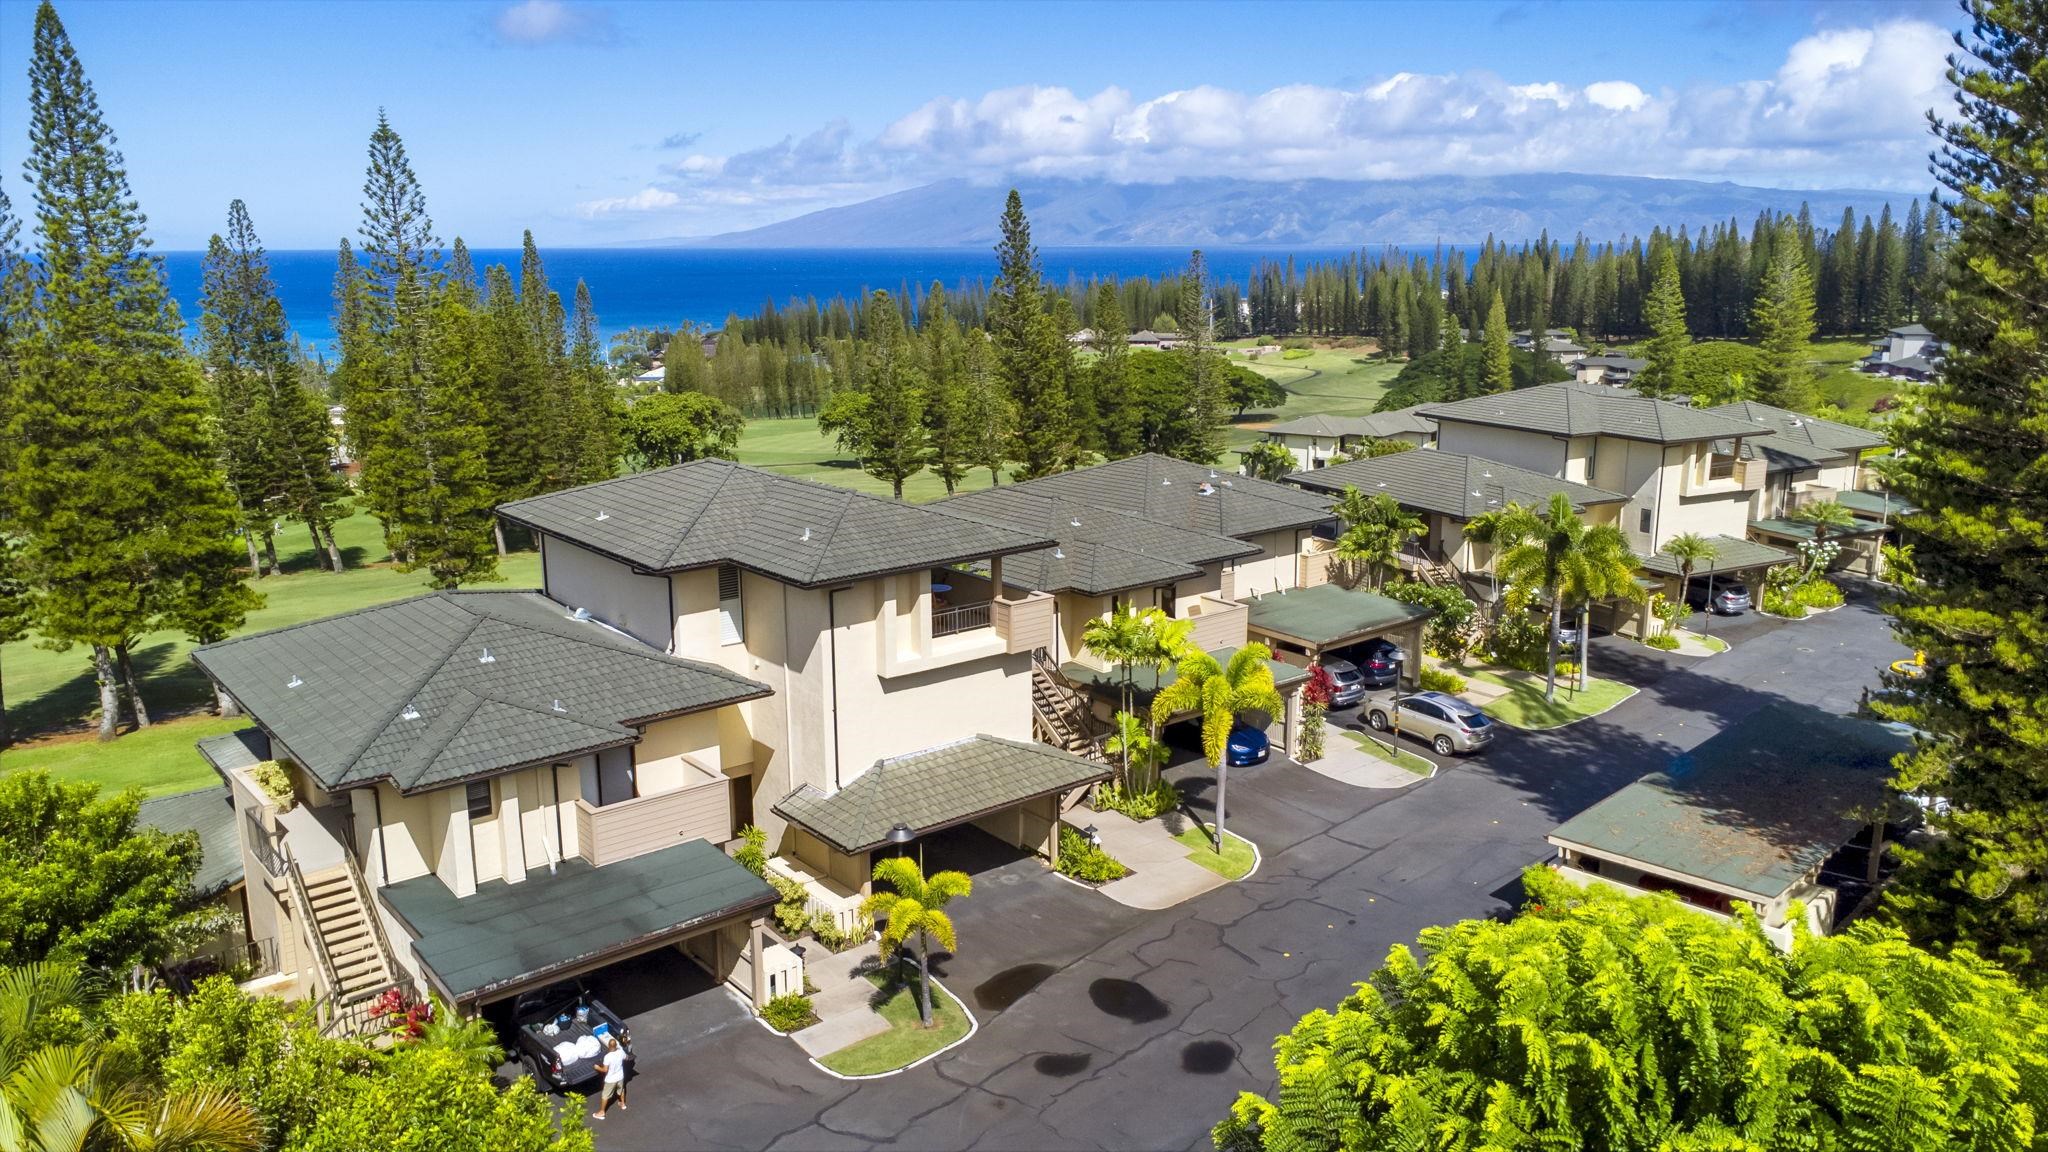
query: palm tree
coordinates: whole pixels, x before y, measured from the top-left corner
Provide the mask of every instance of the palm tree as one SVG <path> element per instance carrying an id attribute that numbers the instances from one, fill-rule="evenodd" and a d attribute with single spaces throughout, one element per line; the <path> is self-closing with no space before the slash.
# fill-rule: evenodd
<path id="1" fill-rule="evenodd" d="M 1852 529 L 1857 526 L 1858 519 L 1853 512 L 1835 500 L 1825 500 L 1804 504 L 1793 511 L 1793 518 L 1812 524 L 1817 541 L 1824 540 L 1832 533 Z"/>
<path id="2" fill-rule="evenodd" d="M 1173 618 L 1157 607 L 1145 611 L 1140 617 L 1134 664 L 1153 670 L 1155 686 L 1164 673 L 1176 666 L 1192 651 L 1193 621 Z M 1151 788 L 1157 785 L 1157 768 L 1163 758 L 1164 748 L 1158 748 L 1161 754 L 1152 761 L 1145 786 Z M 1150 739 L 1153 747 L 1159 747 L 1156 717 L 1151 723 Z"/>
<path id="3" fill-rule="evenodd" d="M 1261 441 L 1240 451 L 1240 462 L 1248 476 L 1271 481 L 1279 481 L 1299 468 L 1299 462 L 1292 452 L 1280 444 L 1270 441 Z"/>
<path id="4" fill-rule="evenodd" d="M 437 995 L 431 999 L 432 1011 L 420 1035 L 419 1043 L 424 1047 L 441 1049 L 454 1053 L 479 1072 L 488 1072 L 503 1062 L 505 1053 L 498 1041 L 496 1029 L 481 1016 L 463 1017 Z"/>
<path id="5" fill-rule="evenodd" d="M 1519 516 L 1506 516 L 1494 527 L 1498 536 L 1516 541 L 1496 558 L 1496 569 L 1504 582 L 1523 584 L 1541 589 L 1549 599 L 1551 615 L 1547 647 L 1546 700 L 1555 700 L 1557 640 L 1564 600 L 1569 596 L 1582 598 L 1617 594 L 1618 588 L 1612 577 L 1620 564 L 1627 564 L 1631 588 L 1635 559 L 1619 529 L 1611 525 L 1586 525 L 1563 492 L 1554 492 L 1540 517 L 1518 509 Z M 1583 661 L 1586 637 L 1582 634 L 1580 656 Z"/>
<path id="6" fill-rule="evenodd" d="M 95 1039 L 73 1044 L 48 1044 L 47 1035 L 97 1002 L 99 989 L 77 966 L 58 962 L 40 962 L 0 970 L 0 1148 L 38 1152 L 82 1152 L 87 1148 L 161 1152 L 238 1152 L 262 1148 L 264 1133 L 260 1119 L 233 1094 L 216 1088 L 165 1093 L 118 1070 L 128 1062 L 108 1060 Z"/>
<path id="7" fill-rule="evenodd" d="M 1641 562 L 1629 547 L 1621 530 L 1613 525 L 1594 525 L 1587 528 L 1580 539 L 1577 560 L 1566 566 L 1566 595 L 1579 605 L 1578 687 L 1583 691 L 1590 677 L 1590 607 L 1593 602 L 1623 599 L 1638 603 L 1646 599 L 1647 593 L 1636 581 L 1635 574 Z"/>
<path id="8" fill-rule="evenodd" d="M 1469 541 L 1489 546 L 1493 553 L 1493 561 L 1490 566 L 1493 593 L 1490 613 L 1496 622 L 1501 609 L 1499 555 L 1524 540 L 1539 523 L 1521 504 L 1510 502 L 1503 506 L 1480 513 L 1465 524 L 1462 535 Z"/>
<path id="9" fill-rule="evenodd" d="M 1107 616 L 1091 619 L 1083 629 L 1082 646 L 1119 673 L 1120 713 L 1129 713 L 1131 706 L 1133 669 L 1140 661 L 1147 640 L 1140 615 L 1130 605 L 1116 605 Z M 1127 744 L 1115 750 L 1124 752 L 1122 787 L 1130 787 L 1130 751 Z"/>
<path id="10" fill-rule="evenodd" d="M 972 894 L 972 880 L 960 871 L 942 871 L 927 879 L 918 864 L 905 857 L 890 857 L 875 864 L 873 879 L 890 885 L 893 891 L 875 891 L 862 904 L 863 914 L 887 921 L 880 941 L 885 952 L 894 957 L 914 933 L 918 947 L 920 1021 L 924 1028 L 934 1027 L 928 961 L 929 943 L 934 939 L 950 953 L 958 946 L 954 925 L 943 909 L 950 900 Z"/>
<path id="11" fill-rule="evenodd" d="M 1342 561 L 1363 565 L 1372 576 L 1375 589 L 1381 585 L 1386 571 L 1398 569 L 1400 548 L 1427 530 L 1424 521 L 1404 509 L 1387 493 L 1376 493 L 1370 498 L 1362 497 L 1355 487 L 1349 487 L 1335 510 L 1347 526 L 1336 545 L 1335 554 Z"/>
<path id="12" fill-rule="evenodd" d="M 1217 774 L 1215 837 L 1218 854 L 1223 850 L 1228 736 L 1241 712 L 1257 709 L 1277 718 L 1286 708 L 1277 691 L 1269 664 L 1271 650 L 1259 643 L 1250 643 L 1236 650 L 1226 667 L 1204 652 L 1191 652 L 1176 665 L 1176 679 L 1155 695 L 1151 710 L 1153 728 L 1182 712 L 1200 711 L 1204 755 Z"/>
<path id="13" fill-rule="evenodd" d="M 1674 537 L 1665 544 L 1661 551 L 1678 563 L 1681 571 L 1681 600 L 1689 596 L 1690 578 L 1695 568 L 1701 564 L 1711 564 L 1718 554 L 1717 546 L 1703 535 L 1687 532 Z M 1712 611 L 1712 590 L 1710 573 L 1707 605 L 1707 609 L 1703 615 L 1710 626 Z"/>

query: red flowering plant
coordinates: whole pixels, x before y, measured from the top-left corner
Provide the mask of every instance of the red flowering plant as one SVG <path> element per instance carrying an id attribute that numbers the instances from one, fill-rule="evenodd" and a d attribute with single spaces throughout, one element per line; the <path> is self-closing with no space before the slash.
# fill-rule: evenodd
<path id="1" fill-rule="evenodd" d="M 408 1002 L 399 988 L 395 986 L 385 990 L 369 1006 L 369 1016 L 374 1021 L 381 1021 L 385 1029 L 393 1038 L 408 1041 L 418 1040 L 433 1017 L 433 1006 L 426 1001 Z"/>
<path id="2" fill-rule="evenodd" d="M 1324 717 L 1336 690 L 1335 678 L 1318 662 L 1311 667 L 1308 683 L 1303 690 L 1303 726 L 1298 738 L 1300 761 L 1309 762 L 1322 758 L 1324 750 Z"/>

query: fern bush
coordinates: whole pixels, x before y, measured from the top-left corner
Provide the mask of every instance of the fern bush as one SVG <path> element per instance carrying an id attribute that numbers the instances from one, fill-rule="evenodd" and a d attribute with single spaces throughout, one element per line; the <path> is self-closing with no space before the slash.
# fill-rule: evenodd
<path id="1" fill-rule="evenodd" d="M 776 873 L 770 872 L 763 877 L 777 891 L 779 899 L 772 912 L 779 930 L 785 935 L 792 936 L 800 933 L 810 926 L 811 914 L 808 908 L 809 893 L 802 883 Z"/>
<path id="2" fill-rule="evenodd" d="M 794 1032 L 818 1021 L 811 999 L 805 995 L 792 993 L 771 998 L 762 1010 L 762 1017 L 770 1026 L 781 1032 Z"/>
<path id="3" fill-rule="evenodd" d="M 747 825 L 741 829 L 741 845 L 733 854 L 733 859 L 757 876 L 766 876 L 766 832 L 757 826 Z"/>
<path id="4" fill-rule="evenodd" d="M 1914 947 L 1897 931 L 1864 920 L 1835 937 L 1796 936 L 1789 955 L 1768 942 L 1746 906 L 1732 922 L 1705 916 L 1666 895 L 1634 897 L 1600 886 L 1582 888 L 1539 865 L 1522 877 L 1528 904 L 1512 921 L 1472 920 L 1423 930 L 1417 950 L 1397 946 L 1382 967 L 1332 1010 L 1311 1011 L 1275 1046 L 1279 1085 L 1270 1097 L 1243 1093 L 1212 1135 L 1220 1152 L 1410 1149 L 1849 1150 L 1868 1152 L 2041 1149 L 2037 1114 L 2048 1093 L 2048 1002 L 1965 949 L 1944 957 Z"/>
<path id="5" fill-rule="evenodd" d="M 1793 593 L 1794 602 L 1808 609 L 1825 609 L 1837 607 L 1844 603 L 1844 596 L 1838 587 L 1828 580 L 1817 578 L 1798 586 Z"/>
<path id="6" fill-rule="evenodd" d="M 1094 805 L 1098 811 L 1116 811 L 1134 820 L 1149 820 L 1178 807 L 1180 800 L 1177 791 L 1171 783 L 1161 781 L 1156 787 L 1144 790 L 1124 788 L 1112 783 L 1104 785 L 1097 790 Z"/>
<path id="7" fill-rule="evenodd" d="M 1098 884 L 1118 879 L 1128 874 L 1129 869 L 1103 849 L 1091 842 L 1070 826 L 1061 825 L 1058 871 L 1062 874 L 1087 883 Z"/>

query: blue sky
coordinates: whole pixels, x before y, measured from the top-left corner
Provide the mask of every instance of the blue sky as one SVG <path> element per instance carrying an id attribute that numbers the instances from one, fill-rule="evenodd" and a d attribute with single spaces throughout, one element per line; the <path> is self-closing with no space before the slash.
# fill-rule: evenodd
<path id="1" fill-rule="evenodd" d="M 514 244 L 524 226 L 552 247 L 717 233 L 953 176 L 991 183 L 1022 174 L 1150 181 L 1210 175 L 1281 179 L 1561 170 L 1730 180 L 1778 186 L 1924 188 L 1928 140 L 1919 114 L 1938 101 L 1953 6 L 1940 2 L 1577 3 L 1509 2 L 1334 4 L 702 4 L 552 0 L 411 3 L 68 2 L 58 8 L 126 155 L 132 182 L 160 247 L 193 248 L 222 225 L 228 200 L 243 197 L 271 248 L 327 247 L 355 228 L 366 138 L 382 105 L 407 143 L 439 231 L 485 248 Z M 0 177 L 19 207 L 32 3 L 0 0 Z"/>

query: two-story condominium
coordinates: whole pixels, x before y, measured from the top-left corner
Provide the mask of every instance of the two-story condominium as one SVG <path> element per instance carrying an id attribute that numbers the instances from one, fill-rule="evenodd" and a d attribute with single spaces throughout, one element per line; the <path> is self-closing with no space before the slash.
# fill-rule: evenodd
<path id="1" fill-rule="evenodd" d="M 1263 438 L 1286 448 L 1294 457 L 1298 468 L 1305 470 L 1324 467 L 1337 455 L 1375 440 L 1388 440 L 1424 447 L 1434 444 L 1436 437 L 1436 422 L 1420 415 L 1416 407 L 1354 417 L 1317 414 L 1273 424 L 1262 431 Z"/>
<path id="2" fill-rule="evenodd" d="M 1864 456 L 1887 445 L 1886 437 L 1873 431 L 1752 401 L 1742 401 L 1708 410 L 1767 426 L 1776 434 L 1745 449 L 1766 462 L 1766 484 L 1753 496 L 1749 534 L 1762 543 L 1790 549 L 1815 536 L 1816 528 L 1795 515 L 1805 505 L 1833 501 L 1848 509 L 1859 521 L 1854 527 L 1829 529 L 1829 538 L 1842 546 L 1833 566 L 1873 577 L 1883 574 L 1881 544 L 1891 529 L 1891 518 L 1903 509 L 1886 493 L 1873 471 L 1864 466 Z"/>
<path id="3" fill-rule="evenodd" d="M 257 729 L 216 752 L 246 814 L 250 875 L 271 875 L 267 904 L 252 893 L 252 930 L 289 941 L 282 967 L 308 992 L 349 1004 L 408 978 L 462 1005 L 479 1005 L 579 971 L 669 946 L 758 1000 L 801 983 L 800 958 L 770 939 L 760 915 L 775 893 L 721 850 L 749 822 L 767 831 L 775 869 L 806 885 L 815 910 L 850 925 L 876 850 L 962 823 L 1053 858 L 1061 801 L 1107 769 L 1033 740 L 1033 652 L 1055 645 L 1054 597 L 1005 580 L 1010 557 L 1057 547 L 1055 539 L 931 506 L 907 505 L 721 462 L 704 460 L 509 504 L 500 513 L 540 540 L 542 592 L 442 594 L 201 649 L 199 663 L 250 712 Z M 264 763 L 289 772 L 288 796 L 261 787 Z"/>

